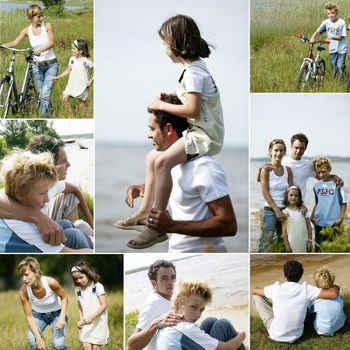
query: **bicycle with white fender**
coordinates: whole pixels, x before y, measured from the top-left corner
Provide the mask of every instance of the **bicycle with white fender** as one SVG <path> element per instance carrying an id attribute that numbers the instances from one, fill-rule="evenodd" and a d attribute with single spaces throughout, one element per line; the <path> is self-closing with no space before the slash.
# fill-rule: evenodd
<path id="1" fill-rule="evenodd" d="M 304 91 L 307 87 L 314 88 L 314 87 L 319 88 L 324 78 L 326 71 L 326 67 L 325 60 L 321 56 L 321 52 L 326 50 L 323 45 L 331 43 L 325 40 L 320 40 L 310 44 L 310 39 L 303 35 L 297 35 L 297 37 L 301 42 L 309 44 L 308 57 L 304 58 L 299 71 L 297 79 L 297 91 Z M 315 58 L 314 54 L 314 46 L 317 45 L 317 53 Z"/>
<path id="2" fill-rule="evenodd" d="M 10 64 L 7 72 L 5 73 L 0 81 L 0 109 L 1 117 L 7 118 L 11 109 L 12 115 L 18 115 L 25 118 L 37 114 L 39 103 L 38 93 L 36 89 L 32 70 L 33 58 L 33 53 L 32 49 L 19 49 L 11 48 L 0 44 L 0 48 L 11 52 Z M 15 66 L 16 54 L 26 54 L 25 60 L 27 61 L 24 78 L 21 89 L 19 92 L 16 80 L 15 73 Z"/>

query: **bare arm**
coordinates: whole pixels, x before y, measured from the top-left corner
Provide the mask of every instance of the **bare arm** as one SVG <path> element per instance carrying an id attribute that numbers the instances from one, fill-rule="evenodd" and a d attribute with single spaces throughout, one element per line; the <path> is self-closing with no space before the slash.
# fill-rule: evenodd
<path id="1" fill-rule="evenodd" d="M 26 26 L 20 33 L 13 41 L 7 43 L 3 43 L 2 45 L 7 46 L 12 48 L 17 46 L 27 35 L 28 37 L 28 29 Z"/>
<path id="2" fill-rule="evenodd" d="M 161 101 L 160 96 L 158 96 L 151 101 L 148 107 L 154 110 L 163 110 L 167 112 L 175 115 L 179 117 L 188 118 L 193 118 L 198 120 L 200 115 L 201 101 L 201 94 L 192 92 L 187 93 L 187 103 L 183 105 L 177 105 Z"/>
<path id="3" fill-rule="evenodd" d="M 309 218 L 305 218 L 307 229 L 308 237 L 307 248 L 307 252 L 312 252 L 313 247 L 312 244 L 312 229 L 311 225 L 310 220 Z"/>
<path id="4" fill-rule="evenodd" d="M 208 219 L 197 221 L 174 221 L 172 219 L 167 211 L 162 211 L 158 209 L 152 209 L 149 215 L 149 217 L 153 219 L 152 223 L 146 223 L 149 227 L 160 232 L 169 233 L 177 233 L 190 236 L 203 237 L 213 237 L 234 236 L 237 231 L 237 224 L 235 215 L 230 198 L 228 195 L 212 202 L 207 203 L 208 208 L 212 212 L 213 216 Z"/>
<path id="5" fill-rule="evenodd" d="M 65 238 L 63 230 L 60 225 L 59 225 L 49 217 L 43 213 L 39 211 L 35 210 L 20 203 L 7 196 L 2 189 L 0 192 L 0 217 L 10 219 L 20 220 L 23 221 L 30 222 L 36 225 L 39 231 L 42 235 L 44 242 L 51 245 L 58 245 L 65 242 Z"/>
<path id="6" fill-rule="evenodd" d="M 336 298 L 339 294 L 339 287 L 335 285 L 331 288 L 327 289 L 321 289 L 321 291 L 319 295 L 318 294 L 318 299 L 322 298 L 323 299 L 332 299 Z"/>
<path id="7" fill-rule="evenodd" d="M 105 311 L 107 307 L 107 303 L 106 294 L 98 296 L 98 297 L 100 304 L 99 308 L 92 314 L 88 317 L 86 318 L 84 323 L 82 323 L 87 325 L 93 323 L 93 321 Z"/>
<path id="8" fill-rule="evenodd" d="M 38 55 L 38 56 L 43 52 L 49 49 L 54 47 L 54 36 L 52 27 L 50 23 L 46 23 L 45 28 L 47 32 L 48 36 L 48 44 L 35 50 L 34 53 L 34 55 Z"/>
<path id="9" fill-rule="evenodd" d="M 55 279 L 51 278 L 49 278 L 48 283 L 50 287 L 58 296 L 61 300 L 61 310 L 59 319 L 56 325 L 56 329 L 63 329 L 65 325 L 65 318 L 67 310 L 68 302 L 68 298 L 64 290 L 59 283 Z"/>
<path id="10" fill-rule="evenodd" d="M 134 332 L 128 340 L 127 347 L 128 350 L 140 350 L 147 346 L 150 341 L 158 329 L 165 328 L 165 327 L 174 326 L 178 323 L 184 321 L 182 315 L 177 314 L 170 312 L 153 321 L 143 330 L 136 328 Z"/>
<path id="11" fill-rule="evenodd" d="M 79 329 L 83 329 L 82 328 L 84 324 L 83 319 L 83 314 L 82 307 L 79 301 L 78 302 L 78 311 L 79 321 L 78 319 L 77 325 Z"/>
<path id="12" fill-rule="evenodd" d="M 67 182 L 65 182 L 65 188 L 64 193 L 74 193 L 79 200 L 80 201 L 79 206 L 80 209 L 86 221 L 90 226 L 92 229 L 93 227 L 93 218 L 88 207 L 85 199 L 82 193 L 78 187 L 74 185 Z"/>
<path id="13" fill-rule="evenodd" d="M 284 222 L 282 226 L 282 237 L 285 244 L 286 250 L 286 252 L 292 252 L 292 249 L 290 245 L 288 237 L 287 229 L 288 217 Z"/>
<path id="14" fill-rule="evenodd" d="M 19 296 L 26 319 L 29 327 L 33 334 L 35 338 L 37 349 L 41 350 L 45 350 L 45 345 L 44 341 L 41 336 L 38 328 L 36 324 L 32 315 L 32 311 L 31 306 L 29 302 L 29 298 L 26 290 L 24 286 L 22 286 L 19 292 Z"/>
<path id="15" fill-rule="evenodd" d="M 256 287 L 252 289 L 252 294 L 254 295 L 265 296 L 264 291 L 264 289 L 259 287 Z"/>
<path id="16" fill-rule="evenodd" d="M 340 226 L 343 222 L 346 215 L 347 205 L 348 204 L 345 203 L 341 204 L 341 212 L 339 217 L 336 221 L 335 224 L 336 226 Z"/>
<path id="17" fill-rule="evenodd" d="M 292 186 L 293 184 L 293 174 L 291 168 L 286 166 L 286 167 L 288 174 L 288 186 Z"/>
<path id="18" fill-rule="evenodd" d="M 62 73 L 55 77 L 53 77 L 53 79 L 54 81 L 62 78 L 70 74 L 71 68 L 69 65 Z"/>

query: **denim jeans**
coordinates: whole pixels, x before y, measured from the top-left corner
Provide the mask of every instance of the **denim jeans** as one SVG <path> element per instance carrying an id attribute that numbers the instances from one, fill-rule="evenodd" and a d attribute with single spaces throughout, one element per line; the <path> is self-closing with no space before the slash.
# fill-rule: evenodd
<path id="1" fill-rule="evenodd" d="M 200 328 L 213 338 L 214 338 L 222 342 L 226 342 L 236 337 L 238 333 L 235 329 L 231 322 L 225 319 L 217 319 L 213 317 L 208 317 L 201 323 Z M 245 346 L 242 344 L 236 349 L 241 350 L 245 350 Z"/>
<path id="2" fill-rule="evenodd" d="M 268 207 L 264 207 L 262 219 L 261 235 L 259 241 L 258 252 L 267 252 L 269 247 L 276 241 L 279 243 L 281 242 L 282 228 L 281 222 L 277 218 L 272 208 Z"/>
<path id="3" fill-rule="evenodd" d="M 346 64 L 345 66 L 346 59 L 346 55 L 348 54 L 331 53 L 330 56 L 330 60 L 334 71 L 334 75 L 335 77 L 338 76 L 341 78 L 345 78 L 346 74 Z"/>
<path id="4" fill-rule="evenodd" d="M 65 236 L 66 236 L 67 240 L 64 244 L 68 247 L 74 249 L 86 248 L 90 248 L 93 249 L 93 244 L 89 236 L 76 228 L 75 229 L 74 225 L 68 220 L 63 219 L 58 221 L 58 224 L 63 228 Z"/>
<path id="5" fill-rule="evenodd" d="M 49 109 L 50 105 L 50 98 L 52 89 L 54 84 L 53 77 L 57 76 L 59 68 L 58 63 L 54 63 L 46 65 L 44 64 L 39 64 L 37 63 L 33 65 L 33 74 L 37 89 L 39 93 L 39 116 L 44 116 L 50 113 Z"/>
<path id="6" fill-rule="evenodd" d="M 32 314 L 36 325 L 41 335 L 46 326 L 50 325 L 52 332 L 52 345 L 54 349 L 58 349 L 67 350 L 68 348 L 65 340 L 66 334 L 66 330 L 68 319 L 66 315 L 65 320 L 65 325 L 63 329 L 57 330 L 56 325 L 59 319 L 60 314 L 60 310 L 54 312 L 46 313 L 39 313 L 33 310 L 32 309 Z M 34 335 L 30 329 L 28 329 L 28 339 L 31 350 L 35 350 L 37 349 Z"/>

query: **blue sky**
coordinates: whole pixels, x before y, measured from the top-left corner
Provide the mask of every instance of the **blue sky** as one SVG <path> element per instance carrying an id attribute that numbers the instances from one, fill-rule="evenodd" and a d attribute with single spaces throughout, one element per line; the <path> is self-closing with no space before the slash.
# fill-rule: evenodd
<path id="1" fill-rule="evenodd" d="M 162 43 L 157 33 L 161 23 L 169 17 L 180 13 L 192 16 L 200 28 L 202 35 L 209 43 L 213 43 L 216 48 L 207 61 L 207 65 L 220 90 L 224 113 L 226 133 L 225 138 L 225 146 L 248 146 L 248 2 L 244 0 L 227 0 L 216 2 L 211 0 L 166 2 L 158 0 L 140 1 L 121 1 L 99 0 L 95 2 L 95 39 L 96 44 L 95 95 L 96 142 L 141 143 L 148 144 L 147 135 L 147 125 L 148 119 L 146 109 L 149 101 L 161 91 L 174 92 L 179 77 L 183 69 L 181 65 L 172 63 L 165 54 Z"/>

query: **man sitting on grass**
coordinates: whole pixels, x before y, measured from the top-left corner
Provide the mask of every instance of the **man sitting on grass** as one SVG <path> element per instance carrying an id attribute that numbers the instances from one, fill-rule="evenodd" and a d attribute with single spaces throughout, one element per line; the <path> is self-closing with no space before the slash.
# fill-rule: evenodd
<path id="1" fill-rule="evenodd" d="M 293 343 L 302 336 L 304 328 L 304 323 L 307 312 L 307 308 L 318 298 L 332 299 L 338 297 L 339 289 L 337 286 L 327 289 L 318 288 L 308 284 L 306 282 L 298 283 L 303 274 L 303 267 L 299 262 L 291 260 L 286 262 L 283 267 L 285 282 L 276 282 L 272 285 L 261 288 L 257 287 L 252 289 L 253 297 L 253 304 L 268 331 L 270 338 L 275 341 L 282 342 Z M 267 299 L 272 299 L 272 303 Z"/>

